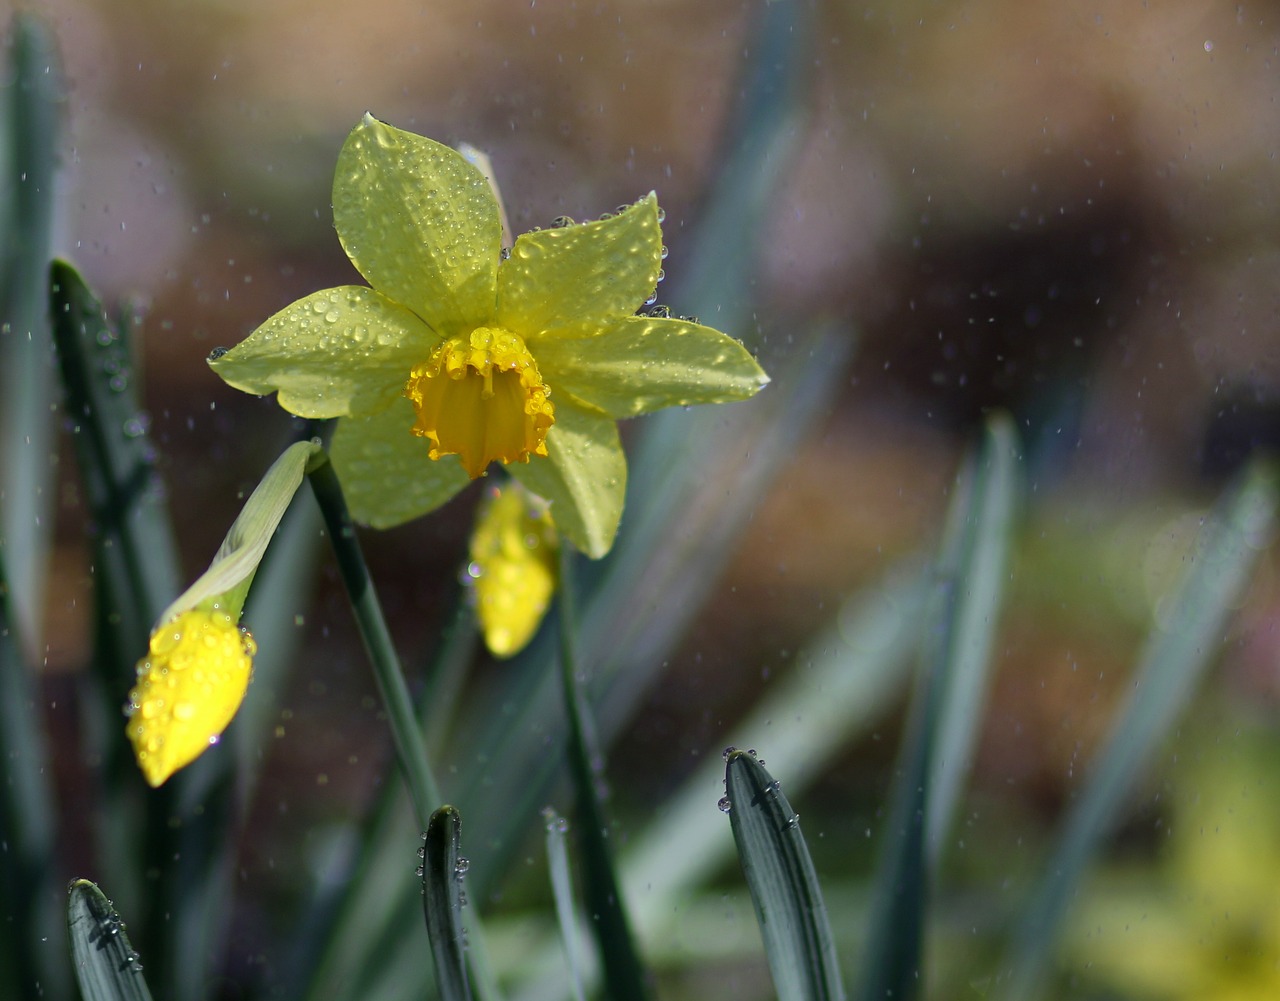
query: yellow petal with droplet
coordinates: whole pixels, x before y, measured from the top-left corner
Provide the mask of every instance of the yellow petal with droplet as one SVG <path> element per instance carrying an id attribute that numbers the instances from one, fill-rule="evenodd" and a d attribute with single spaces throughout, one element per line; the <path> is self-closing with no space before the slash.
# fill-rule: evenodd
<path id="1" fill-rule="evenodd" d="M 136 684 L 131 693 L 126 731 L 145 779 L 156 788 L 178 770 L 195 760 L 205 749 L 216 742 L 240 706 L 250 680 L 255 641 L 224 610 L 189 609 L 158 627 L 152 634 L 148 654 L 138 663 Z"/>

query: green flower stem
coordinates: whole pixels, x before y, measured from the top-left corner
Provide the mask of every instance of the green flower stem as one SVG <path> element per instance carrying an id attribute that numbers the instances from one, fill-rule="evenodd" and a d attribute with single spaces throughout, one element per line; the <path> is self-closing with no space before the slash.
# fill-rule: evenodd
<path id="1" fill-rule="evenodd" d="M 432 813 L 443 801 L 429 765 L 426 748 L 396 652 L 370 577 L 337 476 L 327 456 L 322 453 L 308 475 L 325 521 L 340 573 L 345 584 L 388 717 L 397 756 L 413 801 L 415 815 L 421 830 L 426 830 Z"/>
<path id="2" fill-rule="evenodd" d="M 458 601 L 458 608 L 444 632 L 440 647 L 432 659 L 427 675 L 425 690 L 420 699 L 419 716 L 423 733 L 429 735 L 429 747 L 433 753 L 444 749 L 451 736 L 451 727 L 464 685 L 474 663 L 478 645 L 479 635 L 474 607 L 467 594 Z"/>
<path id="3" fill-rule="evenodd" d="M 603 761 L 594 732 L 588 729 L 590 717 L 578 675 L 574 645 L 573 548 L 566 544 L 560 548 L 559 635 L 564 703 L 568 720 L 568 757 L 577 806 L 578 841 L 583 854 L 585 875 L 584 886 L 590 924 L 597 940 L 603 968 L 606 995 L 620 1001 L 649 1001 L 646 974 L 637 952 L 616 871 L 597 779 Z"/>

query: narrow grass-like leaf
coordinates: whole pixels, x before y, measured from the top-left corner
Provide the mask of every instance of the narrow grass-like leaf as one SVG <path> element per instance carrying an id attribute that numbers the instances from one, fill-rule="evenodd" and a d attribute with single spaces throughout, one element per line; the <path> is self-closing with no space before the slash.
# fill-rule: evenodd
<path id="1" fill-rule="evenodd" d="M 1013 1001 L 1026 1001 L 1038 995 L 1059 926 L 1084 871 L 1104 837 L 1117 821 L 1138 773 L 1186 707 L 1199 681 L 1221 648 L 1227 621 L 1249 580 L 1260 554 L 1270 545 L 1276 529 L 1277 473 L 1271 463 L 1255 461 L 1228 490 L 1205 522 L 1186 573 L 1139 656 L 1132 689 L 1092 767 L 1083 792 L 1068 815 L 1043 876 L 1018 924 L 1013 938 L 1003 996 Z"/>
<path id="2" fill-rule="evenodd" d="M 144 977 L 139 957 L 130 944 L 124 925 L 111 904 L 96 885 L 82 878 L 73 882 L 69 888 L 68 921 L 72 959 L 83 1001 L 151 1001 L 151 995 Z"/>
<path id="3" fill-rule="evenodd" d="M 0 759 L 5 763 L 0 795 L 0 992 L 4 996 L 64 995 L 71 988 L 62 939 L 62 890 L 54 885 L 53 860 L 56 821 L 39 674 L 33 669 L 44 647 L 41 636 L 49 542 L 54 522 L 55 383 L 45 281 L 49 250 L 62 78 L 51 32 L 41 18 L 25 11 L 15 13 L 4 29 L 4 64 L 0 64 L 0 387 L 0 644 Z"/>
<path id="4" fill-rule="evenodd" d="M 836 753 L 886 711 L 907 684 L 909 659 L 918 651 L 919 626 L 929 594 L 919 558 L 909 558 L 892 568 L 883 580 L 846 600 L 832 625 L 820 633 L 797 655 L 795 668 L 775 682 L 752 711 L 727 731 L 727 739 L 747 747 L 767 733 L 772 755 L 795 762 L 787 782 L 793 794 L 806 788 Z M 623 862 L 624 884 L 635 903 L 633 913 L 643 934 L 670 920 L 681 894 L 707 880 L 733 849 L 723 838 L 722 820 L 711 807 L 723 785 L 723 761 L 709 754 L 694 774 L 661 808 L 661 821 L 633 836 Z M 679 849 L 673 852 L 669 832 L 679 831 Z"/>
<path id="5" fill-rule="evenodd" d="M 0 229 L 0 419 L 0 529 L 4 541 L 15 622 L 20 625 L 28 656 L 41 649 L 41 620 L 49 544 L 54 523 L 55 406 L 57 400 L 54 359 L 47 312 L 46 271 L 50 255 L 56 169 L 64 86 L 52 32 L 41 18 L 24 10 L 14 14 L 6 37 L 10 68 L 0 72 Z"/>
<path id="6" fill-rule="evenodd" d="M 947 527 L 933 575 L 935 591 L 922 630 L 925 641 L 916 691 L 903 740 L 885 828 L 884 845 L 878 869 L 858 995 L 864 1001 L 914 998 L 923 994 L 923 941 L 929 884 L 968 766 L 982 712 L 991 644 L 998 613 L 1018 487 L 1016 439 L 1008 419 L 999 416 L 989 420 L 981 449 L 966 463 L 947 516 Z"/>
<path id="7" fill-rule="evenodd" d="M 52 770 L 45 731 L 42 725 L 44 700 L 37 697 L 38 677 L 25 662 L 11 622 L 5 566 L 0 561 L 0 759 L 5 762 L 4 781 L 0 783 L 0 955 L 0 985 L 14 996 L 34 996 L 41 990 L 58 997 L 70 988 L 60 934 L 61 890 L 54 886 L 53 853 L 56 842 L 56 821 L 51 780 Z"/>
<path id="8" fill-rule="evenodd" d="M 460 855 L 460 816 L 455 808 L 446 805 L 435 811 L 431 816 L 424 840 L 422 879 L 424 911 L 430 946 L 435 966 L 436 981 L 442 1001 L 470 1001 L 471 994 L 466 971 L 464 930 L 462 916 L 463 903 L 462 878 L 467 868 L 467 860 Z"/>
<path id="9" fill-rule="evenodd" d="M 597 743 L 581 688 L 574 642 L 575 618 L 573 610 L 573 550 L 563 545 L 560 555 L 559 631 L 563 701 L 568 721 L 567 758 L 575 796 L 578 841 L 583 861 L 585 898 L 599 952 L 607 995 L 615 1001 L 647 1001 L 650 994 L 617 875 L 612 844 L 600 792 L 601 773 L 604 759 Z"/>
<path id="10" fill-rule="evenodd" d="M 891 568 L 882 580 L 847 599 L 832 623 L 797 654 L 795 667 L 773 682 L 752 712 L 726 730 L 726 739 L 747 747 L 767 733 L 771 754 L 796 763 L 787 780 L 792 796 L 808 787 L 838 752 L 888 710 L 909 679 L 907 667 L 919 648 L 919 627 L 930 592 L 920 557 L 907 557 Z M 677 792 L 660 805 L 651 824 L 632 834 L 620 859 L 622 880 L 634 925 L 646 946 L 676 937 L 686 927 L 694 889 L 712 879 L 734 852 L 734 844 L 723 836 L 723 819 L 714 806 L 723 789 L 724 765 L 719 755 L 708 755 Z M 553 947 L 548 932 L 544 943 L 532 951 L 543 952 Z M 703 953 L 722 943 L 701 944 Z"/>
<path id="11" fill-rule="evenodd" d="M 921 995 L 923 934 L 928 884 L 925 855 L 925 811 L 928 798 L 928 769 L 933 743 L 931 684 L 927 675 L 922 675 L 911 707 L 882 836 L 883 846 L 874 884 L 868 937 L 863 948 L 858 991 L 855 996 L 863 1001 L 879 1001 L 888 997 L 908 1001 Z"/>
<path id="12" fill-rule="evenodd" d="M 938 708 L 928 782 L 929 795 L 926 810 L 926 849 L 930 871 L 935 870 L 971 765 L 974 744 L 983 718 L 993 643 L 1005 583 L 1017 501 L 1020 488 L 1018 442 L 1011 420 L 1003 413 L 988 419 L 979 455 L 967 465 L 958 497 L 950 510 L 947 537 L 939 570 L 943 592 L 943 609 L 939 624 L 934 680 L 938 688 Z"/>
<path id="13" fill-rule="evenodd" d="M 578 924 L 565 836 L 568 823 L 549 808 L 544 814 L 546 822 L 546 846 L 550 879 L 562 943 L 575 1001 L 585 1001 L 584 981 L 578 935 Z"/>
<path id="14" fill-rule="evenodd" d="M 779 1001 L 837 1001 L 845 996 L 832 934 L 813 864 L 799 826 L 799 819 L 776 781 L 752 753 L 734 750 L 728 754 L 726 769 L 726 799 L 733 835 L 751 895 Z"/>
<path id="15" fill-rule="evenodd" d="M 177 553 L 163 489 L 155 469 L 155 450 L 145 433 L 147 422 L 136 397 L 129 352 L 120 332 L 109 322 L 99 302 L 70 263 L 54 261 L 50 275 L 50 305 L 69 418 L 96 538 L 95 576 L 105 581 L 107 606 L 99 615 L 111 623 L 118 682 L 127 691 L 134 663 L 144 651 L 151 628 L 180 588 Z"/>
<path id="16" fill-rule="evenodd" d="M 396 941 L 410 944 L 421 956 L 420 907 L 421 884 L 406 878 L 405 832 L 414 830 L 414 810 L 405 784 L 387 781 L 377 805 L 344 840 L 347 849 L 327 867 L 323 885 L 317 885 L 315 896 L 301 911 L 289 967 L 289 981 L 306 986 L 298 994 L 307 1001 L 341 1001 L 361 997 L 371 989 L 363 967 L 379 964 L 385 969 L 387 956 L 397 948 Z M 431 976 L 426 964 L 419 963 L 409 977 L 421 993 L 430 990 Z M 402 934 L 407 921 L 413 934 Z"/>

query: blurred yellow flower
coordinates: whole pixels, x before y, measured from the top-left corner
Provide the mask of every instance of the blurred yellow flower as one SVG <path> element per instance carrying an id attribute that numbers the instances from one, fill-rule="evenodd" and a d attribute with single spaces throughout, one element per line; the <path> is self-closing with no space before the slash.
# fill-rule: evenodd
<path id="1" fill-rule="evenodd" d="M 148 655 L 138 664 L 138 680 L 130 695 L 127 732 L 143 775 L 151 786 L 158 787 L 176 771 L 190 763 L 218 739 L 241 705 L 250 680 L 252 659 L 257 647 L 247 630 L 238 627 L 227 611 L 187 609 L 152 632 Z"/>
<path id="2" fill-rule="evenodd" d="M 1068 935 L 1068 948 L 1082 981 L 1102 985 L 1108 996 L 1174 999 L 1178 1001 L 1269 1001 L 1280 996 L 1280 839 L 1280 742 L 1269 728 L 1243 724 L 1228 731 L 1184 737 L 1174 788 L 1172 820 L 1156 871 L 1116 867 L 1100 875 L 1095 887 L 1082 894 L 1077 920 Z"/>
<path id="3" fill-rule="evenodd" d="M 741 400 L 755 394 L 769 379 L 741 344 L 719 331 L 688 320 L 633 314 L 653 299 L 664 253 L 656 195 L 595 221 L 526 233 L 504 252 L 500 206 L 486 177 L 459 153 L 428 139 L 390 127 L 366 115 L 340 151 L 333 188 L 335 227 L 349 258 L 372 287 L 346 286 L 312 293 L 271 317 L 241 344 L 209 359 L 214 371 L 234 388 L 262 395 L 276 392 L 282 408 L 308 418 L 341 417 L 330 452 L 355 519 L 386 528 L 434 510 L 497 460 L 534 493 L 550 501 L 557 526 L 580 550 L 599 558 L 612 546 L 624 500 L 626 467 L 615 421 L 668 406 Z"/>
<path id="4" fill-rule="evenodd" d="M 474 588 L 477 615 L 487 647 L 498 658 L 512 657 L 528 644 L 545 614 L 557 584 L 558 536 L 546 506 L 514 484 L 504 488 L 495 488 L 482 510 L 471 539 L 469 573 Z"/>

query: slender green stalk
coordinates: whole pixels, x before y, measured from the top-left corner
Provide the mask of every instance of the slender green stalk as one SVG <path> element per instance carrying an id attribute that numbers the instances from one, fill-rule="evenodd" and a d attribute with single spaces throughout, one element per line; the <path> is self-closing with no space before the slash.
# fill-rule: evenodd
<path id="1" fill-rule="evenodd" d="M 322 455 L 308 474 L 329 534 L 340 574 L 346 587 L 363 641 L 374 671 L 375 680 L 386 709 L 398 760 L 404 774 L 420 830 L 426 830 L 435 807 L 443 802 L 430 768 L 426 748 L 395 648 L 379 602 L 336 474 L 326 455 Z"/>
<path id="2" fill-rule="evenodd" d="M 565 544 L 560 554 L 559 635 L 562 685 L 565 708 L 568 719 L 568 758 L 578 812 L 578 841 L 584 857 L 585 888 L 589 914 L 601 956 L 607 995 L 617 1001 L 646 1001 L 650 997 L 643 965 L 639 959 L 617 876 L 605 815 L 596 783 L 603 760 L 593 733 L 589 728 L 590 718 L 578 676 L 574 644 L 572 549 Z"/>
<path id="3" fill-rule="evenodd" d="M 475 659 L 479 638 L 475 613 L 469 590 L 465 591 L 444 633 L 440 648 L 434 657 L 421 698 L 419 715 L 423 732 L 428 738 L 431 753 L 443 750 L 451 735 L 451 725 L 454 719 L 460 696 Z"/>

